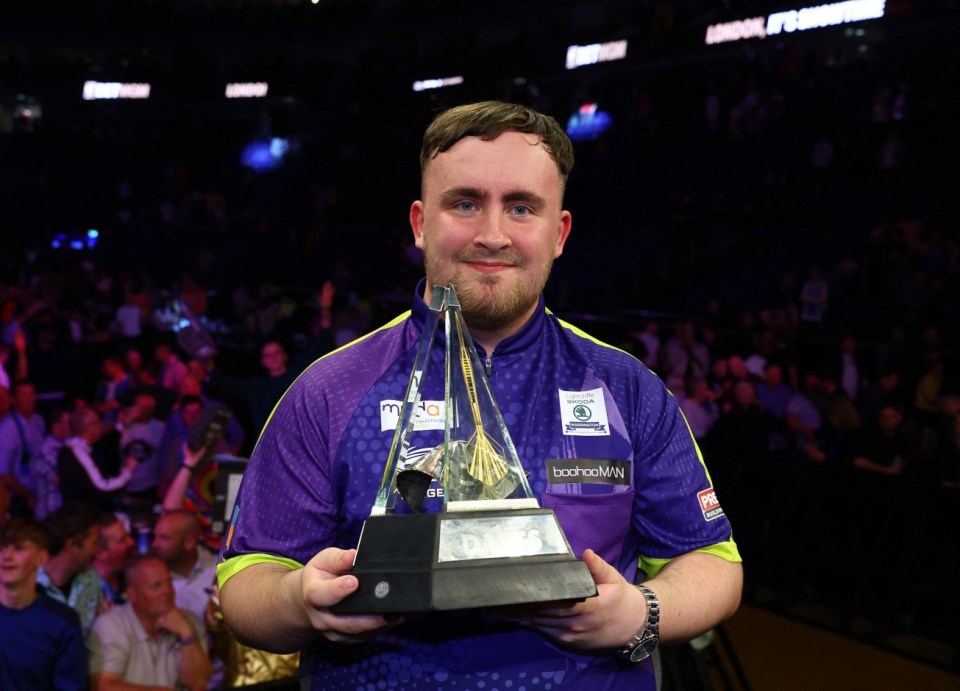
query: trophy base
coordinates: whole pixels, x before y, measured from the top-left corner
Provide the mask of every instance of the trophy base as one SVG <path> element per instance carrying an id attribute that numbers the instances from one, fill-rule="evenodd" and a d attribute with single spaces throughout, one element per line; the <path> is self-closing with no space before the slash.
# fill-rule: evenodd
<path id="1" fill-rule="evenodd" d="M 330 609 L 337 613 L 405 613 L 464 609 L 557 601 L 579 601 L 597 594 L 596 586 L 585 563 L 574 557 L 553 512 L 547 509 L 371 516 L 365 522 L 354 565 L 350 572 L 359 578 L 359 589 Z"/>

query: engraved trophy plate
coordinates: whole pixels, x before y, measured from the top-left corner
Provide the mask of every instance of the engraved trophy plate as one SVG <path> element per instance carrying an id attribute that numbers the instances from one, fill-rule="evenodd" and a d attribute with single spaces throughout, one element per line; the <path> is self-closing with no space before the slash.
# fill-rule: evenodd
<path id="1" fill-rule="evenodd" d="M 420 612 L 582 599 L 596 595 L 596 587 L 585 564 L 574 556 L 553 510 L 540 508 L 491 391 L 452 285 L 433 289 L 429 318 L 420 340 L 378 493 L 362 532 L 352 570 L 360 582 L 359 590 L 332 608 L 336 612 Z M 436 444 L 438 431 L 425 431 L 416 423 L 423 385 L 432 363 L 439 366 L 437 331 L 443 323 L 444 422 L 442 443 Z M 435 484 L 442 489 L 442 508 L 433 512 L 423 511 L 426 498 Z M 413 451 L 427 447 L 426 453 Z"/>

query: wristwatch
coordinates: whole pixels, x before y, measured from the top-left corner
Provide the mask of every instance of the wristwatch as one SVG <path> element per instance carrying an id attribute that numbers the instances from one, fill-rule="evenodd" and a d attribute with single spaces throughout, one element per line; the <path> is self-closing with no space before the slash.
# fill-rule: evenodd
<path id="1" fill-rule="evenodd" d="M 657 648 L 659 644 L 659 628 L 660 606 L 656 593 L 644 584 L 635 585 L 644 596 L 647 606 L 647 617 L 644 629 L 622 649 L 617 652 L 622 659 L 632 662 L 639 662 L 649 657 Z"/>

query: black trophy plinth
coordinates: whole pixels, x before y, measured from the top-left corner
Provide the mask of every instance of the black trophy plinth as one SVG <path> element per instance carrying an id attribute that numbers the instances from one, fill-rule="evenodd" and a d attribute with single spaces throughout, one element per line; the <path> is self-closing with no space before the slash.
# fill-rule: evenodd
<path id="1" fill-rule="evenodd" d="M 365 522 L 352 573 L 359 578 L 359 590 L 332 608 L 336 613 L 425 612 L 556 601 L 579 601 L 597 594 L 596 586 L 585 563 L 574 557 L 553 512 L 548 509 L 514 509 L 506 511 L 456 512 L 428 514 L 371 516 Z"/>

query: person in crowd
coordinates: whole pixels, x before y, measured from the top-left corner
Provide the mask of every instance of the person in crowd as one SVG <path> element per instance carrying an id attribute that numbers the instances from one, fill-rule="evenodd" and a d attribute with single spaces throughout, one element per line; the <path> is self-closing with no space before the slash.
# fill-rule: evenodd
<path id="1" fill-rule="evenodd" d="M 99 577 L 106 602 L 112 605 L 123 603 L 125 586 L 123 582 L 123 568 L 134 552 L 135 542 L 129 531 L 128 519 L 125 514 L 115 512 L 102 514 L 99 521 L 100 535 L 92 562 L 92 567 Z"/>
<path id="2" fill-rule="evenodd" d="M 686 383 L 684 395 L 678 398 L 680 407 L 695 439 L 700 440 L 706 437 L 710 429 L 719 417 L 719 410 L 714 399 L 714 393 L 710 390 L 707 380 L 702 377 L 693 377 Z"/>
<path id="3" fill-rule="evenodd" d="M 87 407 L 80 407 L 71 414 L 71 428 L 72 434 L 58 454 L 57 469 L 63 500 L 92 504 L 105 513 L 119 508 L 119 493 L 128 484 L 139 461 L 136 457 L 125 457 L 119 474 L 111 477 L 105 477 L 95 446 L 102 438 L 106 430 L 96 411 Z"/>
<path id="4" fill-rule="evenodd" d="M 874 420 L 884 404 L 892 404 L 899 407 L 904 407 L 908 404 L 907 395 L 903 386 L 904 377 L 900 369 L 894 366 L 890 366 L 881 370 L 875 380 L 863 389 L 856 404 L 861 418 L 865 420 Z"/>
<path id="5" fill-rule="evenodd" d="M 53 599 L 37 589 L 38 572 L 48 560 L 50 537 L 40 524 L 30 518 L 16 518 L 0 528 L 0 687 L 7 691 L 80 691 L 87 688 L 87 658 L 82 631 L 77 613 L 68 606 Z"/>
<path id="6" fill-rule="evenodd" d="M 793 445 L 808 458 L 817 462 L 825 462 L 827 455 L 821 433 L 823 426 L 822 412 L 818 404 L 822 395 L 820 374 L 814 371 L 809 371 L 804 374 L 802 391 L 793 392 L 785 408 L 784 420 L 794 435 Z"/>
<path id="7" fill-rule="evenodd" d="M 208 655 L 206 633 L 201 622 L 191 613 L 177 608 L 174 603 L 174 592 L 168 567 L 160 558 L 150 554 L 137 556 L 125 569 L 127 602 L 112 608 L 98 616 L 87 639 L 90 684 L 93 689 L 185 689 L 191 691 L 204 691 L 211 677 L 211 663 Z"/>
<path id="8" fill-rule="evenodd" d="M 226 374 L 211 361 L 209 380 L 209 390 L 215 395 L 229 401 L 234 399 L 244 406 L 250 430 L 257 435 L 263 427 L 276 403 L 301 371 L 304 363 L 298 368 L 291 367 L 290 359 L 286 348 L 280 340 L 273 339 L 265 342 L 260 349 L 260 362 L 264 375 L 255 377 L 239 377 Z"/>
<path id="9" fill-rule="evenodd" d="M 117 426 L 119 433 L 119 452 L 121 458 L 135 458 L 138 462 L 133 471 L 129 482 L 122 491 L 120 500 L 125 512 L 132 516 L 151 512 L 154 505 L 158 502 L 161 479 L 162 446 L 165 430 L 165 422 L 156 417 L 156 397 L 146 390 L 136 393 L 132 404 L 121 411 Z"/>
<path id="10" fill-rule="evenodd" d="M 155 344 L 153 354 L 158 367 L 156 379 L 156 384 L 161 387 L 176 391 L 179 387 L 181 381 L 188 372 L 186 364 L 179 357 L 172 342 L 168 337 Z"/>
<path id="11" fill-rule="evenodd" d="M 110 354 L 103 359 L 101 367 L 102 378 L 98 385 L 94 398 L 91 405 L 101 416 L 106 421 L 111 422 L 115 421 L 120 408 L 129 401 L 128 397 L 131 393 L 132 383 L 126 371 L 121 356 Z"/>
<path id="12" fill-rule="evenodd" d="M 706 345 L 697 339 L 695 323 L 689 319 L 681 319 L 675 324 L 673 336 L 665 341 L 660 352 L 661 375 L 671 391 L 682 391 L 686 377 L 706 377 L 710 370 L 710 353 Z"/>
<path id="13" fill-rule="evenodd" d="M 36 504 L 34 512 L 36 519 L 41 520 L 61 506 L 63 501 L 57 464 L 58 456 L 66 441 L 71 435 L 71 421 L 72 411 L 68 408 L 55 408 L 50 414 L 48 432 L 44 440 L 39 453 L 33 457 L 31 469 L 35 485 Z"/>
<path id="14" fill-rule="evenodd" d="M 131 386 L 135 388 L 139 387 L 156 385 L 156 377 L 149 372 L 144 361 L 143 353 L 139 347 L 135 346 L 128 346 L 124 352 L 124 364 L 127 375 L 131 382 Z"/>
<path id="15" fill-rule="evenodd" d="M 245 431 L 235 417 L 232 410 L 223 402 L 203 395 L 200 382 L 192 375 L 186 374 L 180 382 L 178 405 L 167 418 L 161 454 L 162 463 L 161 476 L 164 483 L 170 482 L 184 460 L 181 452 L 183 443 L 188 442 L 195 447 L 201 445 L 207 446 L 211 455 L 237 455 L 242 448 L 246 437 Z M 206 439 L 207 435 L 211 430 L 211 423 L 218 418 L 227 422 L 216 432 L 216 439 Z"/>
<path id="16" fill-rule="evenodd" d="M 859 470 L 883 475 L 896 476 L 903 474 L 909 464 L 913 461 L 916 448 L 916 438 L 914 426 L 908 423 L 903 410 L 890 403 L 881 407 L 873 426 L 863 431 L 853 446 L 852 457 L 853 467 Z"/>
<path id="17" fill-rule="evenodd" d="M 784 418 L 788 404 L 792 396 L 793 392 L 783 379 L 783 368 L 778 362 L 768 361 L 764 366 L 762 379 L 754 385 L 757 398 L 763 407 L 772 414 L 779 418 Z"/>
<path id="18" fill-rule="evenodd" d="M 408 673 L 407 685 L 424 689 L 474 686 L 477 678 L 497 678 L 497 685 L 536 685 L 559 676 L 570 686 L 652 689 L 657 685 L 651 659 L 657 639 L 678 643 L 704 632 L 735 611 L 742 588 L 741 563 L 726 516 L 717 511 L 709 521 L 700 501 L 714 491 L 680 410 L 660 379 L 629 354 L 589 339 L 547 311 L 541 295 L 554 260 L 562 254 L 571 226 L 571 214 L 562 208 L 563 189 L 572 164 L 572 145 L 557 121 L 521 105 L 487 102 L 453 108 L 438 116 L 427 130 L 421 152 L 422 198 L 411 205 L 410 220 L 416 244 L 424 251 L 427 278 L 417 289 L 412 312 L 360 340 L 321 359 L 300 376 L 277 406 L 250 459 L 218 573 L 222 613 L 241 642 L 277 652 L 308 649 L 301 665 L 313 688 L 353 685 L 361 673 L 369 684 L 389 685 Z M 551 603 L 499 612 L 436 613 L 410 617 L 335 614 L 330 608 L 358 589 L 358 578 L 348 573 L 362 526 L 379 487 L 382 465 L 364 460 L 371 449 L 388 447 L 395 430 L 381 429 L 380 400 L 391 392 L 404 392 L 435 285 L 453 283 L 480 359 L 488 364 L 490 383 L 539 500 L 568 506 L 559 519 L 575 553 L 581 555 L 598 587 L 598 595 L 575 603 Z M 572 468 L 581 457 L 618 459 L 628 470 L 629 486 L 591 483 L 547 486 L 547 462 L 560 448 Z M 566 435 L 560 418 L 574 409 L 564 392 L 604 401 L 605 436 Z M 442 371 L 422 382 L 427 398 L 444 395 Z M 443 430 L 434 430 L 428 442 L 442 443 Z M 603 537 L 590 527 L 603 524 Z"/>
<path id="19" fill-rule="evenodd" d="M 201 524 L 194 512 L 182 508 L 164 512 L 158 519 L 153 531 L 152 551 L 166 563 L 170 570 L 176 595 L 176 606 L 193 613 L 203 621 L 215 576 L 217 556 L 200 544 Z"/>
<path id="20" fill-rule="evenodd" d="M 12 386 L 12 411 L 0 423 L 0 480 L 11 496 L 11 513 L 18 516 L 32 517 L 36 502 L 35 485 L 31 467 L 35 457 L 40 454 L 46 433 L 46 427 L 43 419 L 36 409 L 36 393 L 33 383 L 28 380 L 17 380 Z"/>
<path id="21" fill-rule="evenodd" d="M 71 607 L 78 613 L 85 636 L 104 602 L 98 574 L 90 567 L 97 548 L 100 535 L 100 512 L 89 504 L 67 503 L 44 520 L 44 525 L 50 536 L 50 558 L 38 573 L 38 583 L 49 596 Z"/>

